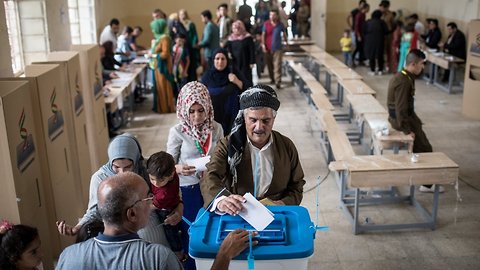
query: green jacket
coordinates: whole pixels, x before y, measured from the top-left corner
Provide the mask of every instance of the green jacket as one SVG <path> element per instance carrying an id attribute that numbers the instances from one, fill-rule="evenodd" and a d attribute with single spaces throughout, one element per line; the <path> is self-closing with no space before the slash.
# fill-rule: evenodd
<path id="1" fill-rule="evenodd" d="M 219 30 L 218 26 L 213 23 L 214 22 L 209 21 L 205 26 L 203 33 L 203 36 L 201 41 L 199 44 L 200 47 L 204 49 L 204 54 L 206 59 L 207 59 L 211 57 L 214 50 L 220 47 L 220 43 Z"/>

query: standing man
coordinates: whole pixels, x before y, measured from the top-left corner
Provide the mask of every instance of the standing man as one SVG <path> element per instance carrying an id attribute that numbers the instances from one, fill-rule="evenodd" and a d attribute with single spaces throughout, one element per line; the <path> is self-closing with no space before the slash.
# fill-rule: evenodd
<path id="1" fill-rule="evenodd" d="M 117 45 L 117 36 L 119 32 L 119 25 L 120 23 L 118 19 L 114 18 L 110 21 L 109 25 L 105 26 L 100 36 L 99 41 L 100 45 L 104 44 L 105 42 L 110 41 L 113 43 L 113 51 L 116 51 Z"/>
<path id="2" fill-rule="evenodd" d="M 143 178 L 132 172 L 125 172 L 110 177 L 101 183 L 98 190 L 98 208 L 105 227 L 104 232 L 95 237 L 83 242 L 67 247 L 61 254 L 56 269 L 66 270 L 87 269 L 153 269 L 177 270 L 184 269 L 173 252 L 162 244 L 154 244 L 141 239 L 137 233 L 137 231 L 147 225 L 149 218 L 153 197 L 149 191 L 149 187 Z M 249 245 L 249 232 L 242 229 L 237 229 L 228 234 L 220 246 L 219 251 L 211 269 L 214 270 L 227 269 L 231 259 L 235 257 Z M 256 245 L 259 241 L 253 241 L 252 245 Z"/>
<path id="3" fill-rule="evenodd" d="M 202 40 L 194 48 L 203 48 L 204 56 L 205 60 L 207 63 L 207 68 L 213 67 L 213 62 L 212 55 L 213 51 L 220 47 L 219 32 L 219 27 L 212 22 L 212 13 L 208 10 L 204 10 L 201 14 L 202 21 L 205 25 Z"/>
<path id="4" fill-rule="evenodd" d="M 252 16 L 252 9 L 246 2 L 248 1 L 244 0 L 243 1 L 243 5 L 240 6 L 237 15 L 237 19 L 242 21 L 244 24 L 247 32 L 250 32 L 252 26 L 250 20 Z"/>
<path id="5" fill-rule="evenodd" d="M 249 192 L 255 197 L 263 201 L 279 205 L 300 205 L 303 196 L 304 176 L 296 148 L 292 141 L 278 132 L 272 130 L 280 103 L 274 90 L 266 85 L 256 85 L 243 92 L 240 97 L 240 109 L 230 135 L 222 139 L 217 145 L 205 172 L 204 177 L 200 183 L 206 208 L 224 187 L 231 192 L 223 196 L 219 197 L 213 202 L 211 210 L 231 214 L 238 214 L 242 209 L 243 195 Z"/>
<path id="6" fill-rule="evenodd" d="M 393 62 L 396 62 L 391 59 L 392 53 L 392 33 L 394 29 L 395 25 L 394 19 L 395 20 L 393 13 L 389 10 L 390 5 L 390 1 L 384 0 L 382 1 L 381 1 L 379 5 L 379 9 L 382 13 L 382 19 L 385 23 L 387 27 L 388 31 L 388 32 L 385 37 L 385 50 L 387 62 L 388 72 L 391 73 L 395 71 L 397 67 L 393 65 Z"/>
<path id="7" fill-rule="evenodd" d="M 287 35 L 285 26 L 279 21 L 279 14 L 278 10 L 271 10 L 269 14 L 269 20 L 264 23 L 262 31 L 262 49 L 264 53 L 264 58 L 268 68 L 269 74 L 271 81 L 270 83 L 275 85 L 277 89 L 281 89 L 281 68 L 283 52 L 282 47 L 282 34 L 283 38 L 288 47 L 287 40 Z"/>
<path id="8" fill-rule="evenodd" d="M 414 110 L 415 84 L 415 78 L 423 72 L 426 55 L 418 49 L 413 49 L 408 54 L 406 58 L 405 68 L 400 72 L 393 76 L 389 83 L 388 90 L 387 105 L 389 116 L 389 122 L 393 128 L 402 132 L 410 135 L 414 138 L 413 153 L 433 152 L 433 149 L 422 128 L 422 122 L 416 114 Z M 433 185 L 419 187 L 421 192 L 434 192 L 434 187 Z M 440 187 L 440 192 L 443 192 L 443 187 Z"/>
<path id="9" fill-rule="evenodd" d="M 221 44 L 222 43 L 226 43 L 227 39 L 231 32 L 232 22 L 230 18 L 228 16 L 228 4 L 224 3 L 223 3 L 218 6 L 218 12 L 220 16 L 218 20 L 219 34 Z"/>
<path id="10" fill-rule="evenodd" d="M 366 1 L 364 0 L 360 0 L 358 4 L 358 7 L 353 9 L 349 14 L 347 17 L 347 23 L 351 30 L 352 42 L 352 47 L 354 47 L 356 46 L 355 27 L 355 18 L 356 16 L 360 11 L 364 4 L 366 4 Z M 355 59 L 352 59 L 352 64 L 354 60 Z"/>
<path id="11" fill-rule="evenodd" d="M 179 261 L 170 249 L 160 244 L 153 244 L 141 239 L 136 232 L 146 226 L 149 220 L 151 206 L 153 198 L 144 179 L 133 172 L 125 172 L 109 177 L 100 184 L 98 191 L 98 209 L 105 226 L 104 232 L 95 237 L 83 242 L 67 247 L 60 256 L 56 269 L 68 270 L 72 269 L 183 269 Z"/>
<path id="12" fill-rule="evenodd" d="M 369 4 L 365 3 L 355 17 L 355 27 L 354 25 L 356 47 L 352 57 L 353 57 L 353 61 L 356 57 L 356 54 L 359 53 L 359 65 L 364 65 L 365 58 L 363 44 L 364 44 L 363 35 L 363 29 L 366 19 L 366 13 L 368 13 L 369 9 Z"/>

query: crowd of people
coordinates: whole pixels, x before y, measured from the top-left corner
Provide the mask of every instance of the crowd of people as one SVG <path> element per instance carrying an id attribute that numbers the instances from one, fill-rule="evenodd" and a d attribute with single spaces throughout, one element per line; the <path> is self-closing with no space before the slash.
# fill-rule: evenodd
<path id="1" fill-rule="evenodd" d="M 182 86 L 191 81 L 209 79 L 209 75 L 221 72 L 220 82 L 204 81 L 208 88 L 215 96 L 231 91 L 237 95 L 252 85 L 252 69 L 256 64 L 259 77 L 263 72 L 264 66 L 267 66 L 271 83 L 280 89 L 281 85 L 280 71 L 282 42 L 287 40 L 287 28 L 290 26 L 293 36 L 309 36 L 310 26 L 310 0 L 294 0 L 288 15 L 285 9 L 286 2 L 271 1 L 267 2 L 260 0 L 255 7 L 255 15 L 253 16 L 252 8 L 244 2 L 239 8 L 234 19 L 229 16 L 229 5 L 225 3 L 219 5 L 214 16 L 210 10 L 203 10 L 200 15 L 205 28 L 200 36 L 195 24 L 190 20 L 187 10 L 182 9 L 167 16 L 161 9 L 154 9 L 150 26 L 153 37 L 149 50 L 138 44 L 138 37 L 144 32 L 141 27 L 125 26 L 120 34 L 120 21 L 115 18 L 104 28 L 100 36 L 101 56 L 104 70 L 103 75 L 105 85 L 118 76 L 114 71 L 126 69 L 126 65 L 136 57 L 144 55 L 149 57 L 154 97 L 152 111 L 159 113 L 171 113 L 175 111 L 175 101 Z M 216 65 L 218 48 L 223 48 L 226 61 L 225 69 Z M 224 127 L 224 132 L 229 133 L 228 125 L 216 118 Z M 136 95 L 136 101 L 144 100 L 140 95 Z"/>
<path id="2" fill-rule="evenodd" d="M 465 35 L 458 28 L 455 22 L 447 23 L 448 36 L 446 42 L 442 42 L 442 35 L 437 18 L 426 18 L 427 29 L 424 25 L 417 14 L 412 14 L 404 18 L 395 12 L 390 10 L 390 1 L 384 0 L 380 1 L 378 8 L 371 13 L 371 17 L 367 20 L 366 14 L 370 11 L 370 5 L 364 0 L 360 0 L 357 7 L 352 10 L 347 18 L 347 24 L 349 28 L 345 30 L 340 42 L 341 50 L 343 54 L 345 63 L 353 68 L 359 65 L 365 65 L 365 61 L 368 60 L 371 75 L 381 75 L 385 73 L 398 73 L 405 67 L 407 54 L 413 49 L 420 49 L 434 51 L 442 51 L 462 59 L 466 58 L 466 42 Z M 444 75 L 444 81 L 448 76 L 448 70 Z"/>
<path id="3" fill-rule="evenodd" d="M 188 256 L 188 246 L 192 236 L 187 232 L 202 207 L 220 214 L 237 214 L 243 210 L 241 195 L 249 192 L 262 202 L 279 205 L 300 205 L 303 196 L 304 176 L 296 148 L 291 140 L 273 129 L 280 102 L 274 89 L 267 85 L 251 86 L 240 94 L 238 112 L 234 118 L 234 124 L 226 137 L 222 125 L 215 121 L 213 103 L 207 86 L 197 81 L 185 83 L 180 90 L 176 105 L 178 123 L 170 129 L 165 151 L 156 152 L 145 160 L 140 144 L 132 134 L 126 133 L 115 137 L 110 143 L 108 149 L 108 162 L 91 176 L 89 202 L 85 214 L 76 225 L 71 225 L 62 220 L 56 222 L 57 230 L 63 237 L 77 236 L 76 244 L 68 247 L 61 253 L 56 269 L 196 269 L 195 261 Z M 42 254 L 37 230 L 28 226 L 13 225 L 5 221 L 0 226 L 0 254 L 2 269 L 42 269 L 41 260 Z M 211 269 L 227 269 L 231 259 L 249 246 L 249 232 L 239 229 L 230 233 L 221 245 Z M 197 168 L 189 163 L 198 158 L 211 157 L 205 169 Z M 164 233 L 166 241 L 160 236 Z"/>

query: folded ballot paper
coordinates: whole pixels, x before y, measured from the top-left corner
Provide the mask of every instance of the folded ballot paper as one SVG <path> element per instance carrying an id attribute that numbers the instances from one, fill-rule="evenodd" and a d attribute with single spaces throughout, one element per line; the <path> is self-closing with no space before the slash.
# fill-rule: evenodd
<path id="1" fill-rule="evenodd" d="M 240 216 L 258 231 L 263 231 L 274 219 L 274 214 L 261 203 L 250 193 L 246 193 L 243 197 L 245 198 L 246 202 L 243 204 L 244 210 L 239 213 L 239 217 Z"/>
<path id="2" fill-rule="evenodd" d="M 198 158 L 186 160 L 186 163 L 190 166 L 194 166 L 197 172 L 201 172 L 206 171 L 206 164 L 208 164 L 210 160 L 210 156 L 206 156 Z"/>

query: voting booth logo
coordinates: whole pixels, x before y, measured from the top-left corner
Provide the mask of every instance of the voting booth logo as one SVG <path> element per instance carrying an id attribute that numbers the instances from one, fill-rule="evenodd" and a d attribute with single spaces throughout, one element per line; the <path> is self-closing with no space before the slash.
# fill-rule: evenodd
<path id="1" fill-rule="evenodd" d="M 98 68 L 98 64 L 99 63 L 95 62 L 94 71 L 95 69 L 95 81 L 93 87 L 95 99 L 97 99 L 98 100 L 102 94 L 102 84 L 101 73 Z"/>
<path id="2" fill-rule="evenodd" d="M 82 94 L 80 89 L 80 82 L 78 72 L 77 72 L 75 76 L 75 91 L 74 104 L 75 114 L 78 116 L 82 112 L 84 107 Z"/>
<path id="3" fill-rule="evenodd" d="M 20 172 L 24 172 L 29 166 L 33 162 L 35 154 L 35 147 L 32 134 L 29 134 L 27 129 L 25 126 L 26 115 L 25 114 L 25 110 L 23 107 L 19 120 L 18 124 L 19 130 L 19 134 L 21 139 L 21 143 L 17 145 L 16 149 L 17 159 L 17 167 Z"/>
<path id="4" fill-rule="evenodd" d="M 474 42 L 471 45 L 470 53 L 475 56 L 480 56 L 480 33 L 477 33 L 475 36 Z"/>
<path id="5" fill-rule="evenodd" d="M 62 132 L 63 134 L 63 128 L 64 122 L 63 115 L 61 110 L 59 110 L 59 106 L 56 103 L 56 89 L 54 88 L 50 97 L 50 107 L 52 114 L 48 119 L 48 135 L 51 141 L 54 141 Z"/>

